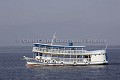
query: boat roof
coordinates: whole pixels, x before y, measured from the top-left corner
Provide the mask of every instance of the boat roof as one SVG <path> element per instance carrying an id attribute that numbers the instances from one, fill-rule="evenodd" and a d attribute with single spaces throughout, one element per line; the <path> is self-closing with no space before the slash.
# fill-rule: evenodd
<path id="1" fill-rule="evenodd" d="M 63 48 L 84 48 L 86 46 L 69 46 L 57 45 L 46 44 L 38 43 L 34 43 L 35 46 L 40 46 L 38 47 L 43 46 L 50 47 Z"/>

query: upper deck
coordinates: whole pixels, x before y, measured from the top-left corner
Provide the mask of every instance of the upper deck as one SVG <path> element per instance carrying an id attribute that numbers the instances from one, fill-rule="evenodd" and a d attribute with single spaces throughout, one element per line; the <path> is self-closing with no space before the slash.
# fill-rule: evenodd
<path id="1" fill-rule="evenodd" d="M 33 52 L 37 52 L 44 53 L 49 54 L 47 53 L 54 54 L 58 54 L 69 55 L 67 54 L 74 55 L 84 55 L 97 54 L 106 53 L 106 51 L 105 50 L 101 50 L 89 51 L 82 49 L 86 46 L 69 46 L 55 45 L 45 44 L 35 43 L 35 45 L 34 43 L 35 47 L 33 47 Z"/>
<path id="2" fill-rule="evenodd" d="M 72 48 L 76 49 L 80 48 L 84 48 L 86 46 L 75 46 L 71 45 L 67 46 L 60 45 L 56 45 L 44 44 L 38 43 L 34 43 L 35 47 L 50 48 L 53 49 L 62 49 L 62 48 L 66 49 L 70 48 L 68 49 L 74 49 Z"/>

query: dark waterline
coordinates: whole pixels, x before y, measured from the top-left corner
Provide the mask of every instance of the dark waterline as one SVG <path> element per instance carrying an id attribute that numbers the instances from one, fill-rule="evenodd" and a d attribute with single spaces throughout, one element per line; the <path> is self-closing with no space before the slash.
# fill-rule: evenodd
<path id="1" fill-rule="evenodd" d="M 119 80 L 120 76 L 120 48 L 111 48 L 107 50 L 108 57 L 109 63 L 108 65 L 98 65 L 80 66 L 45 66 L 29 68 L 26 67 L 26 62 L 22 60 L 22 56 L 27 56 L 31 57 L 32 55 L 32 47 L 0 47 L 0 80 L 69 80 L 67 79 L 72 80 Z"/>

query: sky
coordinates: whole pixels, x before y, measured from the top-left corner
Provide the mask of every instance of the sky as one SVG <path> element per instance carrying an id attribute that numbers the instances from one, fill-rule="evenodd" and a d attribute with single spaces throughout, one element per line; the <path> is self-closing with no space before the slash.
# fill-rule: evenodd
<path id="1" fill-rule="evenodd" d="M 80 39 L 105 40 L 111 45 L 120 45 L 120 18 L 120 0 L 0 0 L 0 46 L 10 46 L 23 45 L 27 45 L 29 44 L 24 44 L 19 42 L 23 39 L 51 39 L 54 33 L 56 32 L 56 38 L 64 40 L 78 40 Z"/>

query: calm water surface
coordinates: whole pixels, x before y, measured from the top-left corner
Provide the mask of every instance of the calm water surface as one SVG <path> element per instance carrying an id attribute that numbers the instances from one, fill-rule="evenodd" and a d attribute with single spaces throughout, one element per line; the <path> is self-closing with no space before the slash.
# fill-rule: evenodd
<path id="1" fill-rule="evenodd" d="M 32 47 L 0 47 L 0 80 L 119 80 L 120 76 L 120 48 L 108 49 L 107 51 L 109 63 L 108 65 L 98 65 L 80 66 L 45 66 L 30 68 L 28 68 L 24 65 L 26 65 L 25 61 L 22 60 L 22 56 L 27 56 L 31 57 L 32 55 L 32 51 L 31 53 Z"/>

